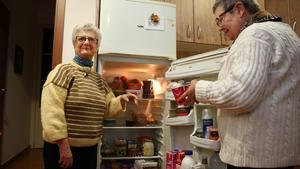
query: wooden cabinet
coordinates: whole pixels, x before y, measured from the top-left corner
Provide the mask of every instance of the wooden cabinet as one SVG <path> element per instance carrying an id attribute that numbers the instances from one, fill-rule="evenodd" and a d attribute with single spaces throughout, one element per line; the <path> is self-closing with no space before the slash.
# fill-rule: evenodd
<path id="1" fill-rule="evenodd" d="M 176 7 L 177 21 L 177 41 L 186 42 L 191 42 L 207 44 L 211 44 L 220 45 L 221 43 L 221 37 L 217 27 L 215 24 L 214 17 L 211 7 L 212 7 L 212 1 L 202 0 L 175 0 Z"/>
<path id="2" fill-rule="evenodd" d="M 283 22 L 290 24 L 291 26 L 298 35 L 299 37 L 300 35 L 300 27 L 296 25 L 299 24 L 300 20 L 300 12 L 299 14 L 300 8 L 300 1 L 298 0 L 266 0 L 264 1 L 265 5 L 265 9 L 269 12 L 275 15 L 277 15 L 283 18 Z"/>
<path id="3" fill-rule="evenodd" d="M 300 25 L 299 27 L 300 21 L 300 1 L 298 0 L 290 0 L 290 23 L 295 32 L 297 33 L 300 38 Z"/>
<path id="4" fill-rule="evenodd" d="M 201 0 L 194 0 L 194 40 L 197 44 L 198 43 L 221 45 L 221 34 L 218 27 L 216 25 L 215 21 L 215 17 L 213 14 L 212 9 L 213 1 Z"/>
<path id="5" fill-rule="evenodd" d="M 193 0 L 176 0 L 176 17 L 177 31 L 176 35 L 177 37 L 177 41 L 192 42 L 194 42 L 194 30 L 193 7 Z"/>

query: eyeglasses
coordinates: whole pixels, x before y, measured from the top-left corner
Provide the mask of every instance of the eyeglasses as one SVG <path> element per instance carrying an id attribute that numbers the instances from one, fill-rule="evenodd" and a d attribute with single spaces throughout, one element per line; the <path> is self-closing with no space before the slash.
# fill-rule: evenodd
<path id="1" fill-rule="evenodd" d="M 81 43 L 87 42 L 86 41 L 87 39 L 89 43 L 93 44 L 97 44 L 98 43 L 98 39 L 92 37 L 82 36 L 76 36 L 77 41 Z"/>
<path id="2" fill-rule="evenodd" d="M 230 6 L 223 12 L 215 19 L 216 23 L 217 26 L 221 27 L 224 17 L 225 14 L 231 11 L 232 11 L 235 6 L 235 4 L 233 4 Z"/>

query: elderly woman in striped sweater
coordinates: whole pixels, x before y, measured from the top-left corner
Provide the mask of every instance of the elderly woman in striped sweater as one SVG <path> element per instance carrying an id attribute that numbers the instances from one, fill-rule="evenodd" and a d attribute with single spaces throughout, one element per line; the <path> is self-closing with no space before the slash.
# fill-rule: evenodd
<path id="1" fill-rule="evenodd" d="M 261 10 L 255 0 L 215 0 L 213 7 L 213 12 L 216 17 L 216 23 L 221 31 L 233 42 L 227 54 L 224 58 L 218 77 L 217 81 L 193 80 L 189 89 L 184 93 L 180 99 L 187 104 L 196 101 L 203 103 L 210 104 L 219 108 L 218 115 L 218 124 L 221 144 L 220 155 L 221 160 L 228 164 L 228 169 L 237 168 L 293 168 L 293 166 L 300 165 L 300 69 L 300 42 L 299 38 L 289 25 L 281 22 L 281 18 L 270 14 L 265 11 Z"/>
<path id="2" fill-rule="evenodd" d="M 72 37 L 75 54 L 73 61 L 58 65 L 50 72 L 43 87 L 41 102 L 41 117 L 43 129 L 44 149 L 44 163 L 45 169 L 59 169 L 63 168 L 82 169 L 95 169 L 97 161 L 97 149 L 98 143 L 102 135 L 102 123 L 104 116 L 111 116 L 125 111 L 126 103 L 130 100 L 136 101 L 136 96 L 132 94 L 127 94 L 115 97 L 105 80 L 96 72 L 91 69 L 93 62 L 93 58 L 97 53 L 100 43 L 101 37 L 98 28 L 89 23 L 84 25 L 79 25 L 74 28 Z"/>

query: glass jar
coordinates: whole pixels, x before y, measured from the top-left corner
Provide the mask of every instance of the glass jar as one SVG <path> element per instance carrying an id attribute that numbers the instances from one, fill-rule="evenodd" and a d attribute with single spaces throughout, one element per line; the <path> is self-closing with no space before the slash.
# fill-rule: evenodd
<path id="1" fill-rule="evenodd" d="M 143 155 L 146 156 L 153 156 L 154 154 L 154 145 L 153 141 L 149 139 L 145 139 L 143 145 Z"/>
<path id="2" fill-rule="evenodd" d="M 117 139 L 115 142 L 115 152 L 116 156 L 121 157 L 123 157 L 127 155 L 127 141 L 124 139 Z"/>

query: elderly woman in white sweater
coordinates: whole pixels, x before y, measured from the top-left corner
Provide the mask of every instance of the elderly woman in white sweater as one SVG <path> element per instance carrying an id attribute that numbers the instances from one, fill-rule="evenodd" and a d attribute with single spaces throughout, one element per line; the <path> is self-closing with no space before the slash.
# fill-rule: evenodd
<path id="1" fill-rule="evenodd" d="M 215 0 L 213 8 L 213 12 L 216 17 L 216 23 L 219 27 L 220 31 L 224 32 L 227 37 L 233 41 L 228 53 L 225 57 L 217 81 L 193 80 L 189 89 L 179 98 L 187 104 L 196 101 L 216 106 L 219 108 L 218 119 L 218 124 L 221 144 L 220 157 L 222 161 L 228 164 L 228 169 L 237 168 L 293 168 L 293 166 L 300 165 L 300 41 L 297 35 L 288 24 L 282 23 L 280 18 L 261 10 L 255 0 Z"/>

